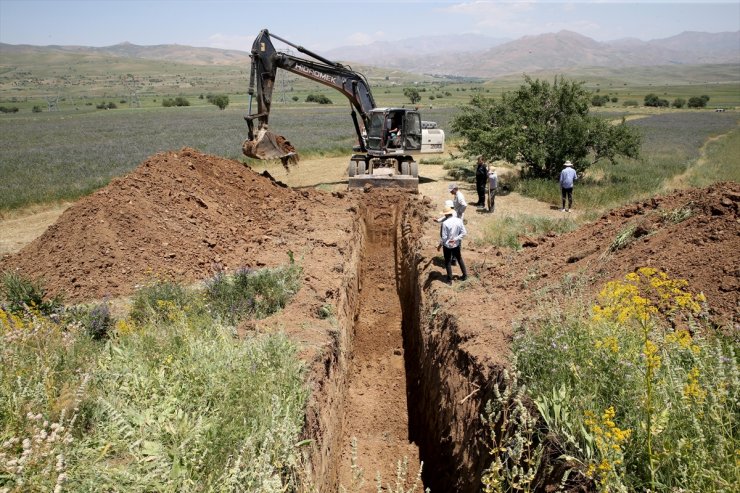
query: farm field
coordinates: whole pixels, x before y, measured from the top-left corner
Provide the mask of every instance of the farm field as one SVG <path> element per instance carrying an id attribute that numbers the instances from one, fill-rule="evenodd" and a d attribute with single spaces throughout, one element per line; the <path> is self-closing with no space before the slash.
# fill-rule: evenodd
<path id="1" fill-rule="evenodd" d="M 598 112 L 606 119 L 626 118 L 644 135 L 643 159 L 593 167 L 580 181 L 573 215 L 560 212 L 554 182 L 518 179 L 516 167 L 498 162 L 503 187 L 493 214 L 469 206 L 463 252 L 470 279 L 445 284 L 437 221 L 453 172 L 469 202 L 476 199 L 467 161 L 459 156 L 454 135 L 448 134 L 448 152 L 420 160 L 420 194 L 380 189 L 346 190 L 346 165 L 354 134 L 346 105 L 314 106 L 290 100 L 277 105 L 270 121 L 304 156 L 288 173 L 279 163 L 246 161 L 240 154 L 247 97 L 240 93 L 224 112 L 197 99 L 191 107 L 163 108 L 156 104 L 98 112 L 86 106 L 32 114 L 33 96 L 18 113 L 0 115 L 0 273 L 4 273 L 0 302 L 0 415 L 3 424 L 0 454 L 0 488 L 87 491 L 103 486 L 113 491 L 377 491 L 376 473 L 387 490 L 428 487 L 434 492 L 491 492 L 506 470 L 489 456 L 491 448 L 509 449 L 511 463 L 525 467 L 531 490 L 611 488 L 731 492 L 740 479 L 736 465 L 739 444 L 736 402 L 740 393 L 738 346 L 740 258 L 737 112 L 608 107 Z M 440 86 L 452 95 L 422 101 L 422 116 L 447 128 L 460 102 L 476 91 L 495 91 L 495 85 Z M 28 286 L 8 273 L 44 284 L 35 311 L 13 310 L 11 299 Z M 404 104 L 399 87 L 388 85 L 377 92 L 387 104 Z M 722 88 L 711 97 L 731 106 L 738 93 Z M 695 86 L 679 79 L 671 88 L 691 94 Z"/>

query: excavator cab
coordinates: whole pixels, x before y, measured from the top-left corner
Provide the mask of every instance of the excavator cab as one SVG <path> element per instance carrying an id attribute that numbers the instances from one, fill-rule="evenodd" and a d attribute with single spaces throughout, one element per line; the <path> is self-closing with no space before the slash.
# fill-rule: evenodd
<path id="1" fill-rule="evenodd" d="M 389 109 L 377 109 L 370 112 L 369 123 L 367 131 L 367 148 L 371 153 L 392 154 L 401 153 L 401 151 L 421 151 L 422 134 L 421 117 L 417 111 L 400 108 L 391 108 Z"/>

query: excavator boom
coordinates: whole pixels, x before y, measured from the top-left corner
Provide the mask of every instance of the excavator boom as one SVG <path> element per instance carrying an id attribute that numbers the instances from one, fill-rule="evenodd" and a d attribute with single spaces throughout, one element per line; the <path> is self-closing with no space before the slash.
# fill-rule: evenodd
<path id="1" fill-rule="evenodd" d="M 338 90 L 348 98 L 353 108 L 352 115 L 361 149 L 365 150 L 363 134 L 368 116 L 368 112 L 375 107 L 375 102 L 367 82 L 363 76 L 335 62 L 330 61 L 300 46 L 271 34 L 265 29 L 260 32 L 253 44 L 251 53 L 252 63 L 250 72 L 249 95 L 249 114 L 245 117 L 249 130 L 248 138 L 243 145 L 244 155 L 259 159 L 282 159 L 284 164 L 291 161 L 297 161 L 297 154 L 294 147 L 283 137 L 274 133 L 269 130 L 269 118 L 277 70 L 282 69 L 302 76 Z M 316 59 L 316 61 L 301 58 L 275 50 L 271 40 L 271 36 Z M 252 102 L 256 89 L 257 111 L 253 113 Z M 356 111 L 360 114 L 359 120 Z"/>

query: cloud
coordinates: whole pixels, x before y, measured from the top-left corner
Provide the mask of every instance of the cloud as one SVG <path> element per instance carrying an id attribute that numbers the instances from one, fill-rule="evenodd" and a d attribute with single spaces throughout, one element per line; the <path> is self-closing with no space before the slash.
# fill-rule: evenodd
<path id="1" fill-rule="evenodd" d="M 207 47 L 223 49 L 229 49 L 245 51 L 250 51 L 255 38 L 255 36 L 235 35 L 226 35 L 218 33 L 208 36 Z"/>
<path id="2" fill-rule="evenodd" d="M 353 33 L 346 38 L 347 44 L 353 46 L 370 44 L 376 41 L 381 41 L 387 39 L 386 33 L 382 31 L 378 31 L 371 33 L 357 32 Z"/>
<path id="3" fill-rule="evenodd" d="M 518 0 L 501 3 L 488 1 L 477 1 L 458 3 L 440 9 L 441 13 L 467 17 L 478 32 L 491 35 L 494 31 L 496 36 L 505 35 L 514 35 L 518 36 L 531 31 L 532 22 L 528 18 L 528 14 L 534 10 L 536 4 L 530 1 Z"/>

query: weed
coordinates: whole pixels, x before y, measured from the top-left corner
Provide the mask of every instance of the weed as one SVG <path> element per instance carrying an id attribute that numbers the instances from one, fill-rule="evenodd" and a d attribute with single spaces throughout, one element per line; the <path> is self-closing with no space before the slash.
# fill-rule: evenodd
<path id="1" fill-rule="evenodd" d="M 693 203 L 690 202 L 686 204 L 675 209 L 668 211 L 661 211 L 660 216 L 666 221 L 676 224 L 682 222 L 690 217 L 694 214 L 694 210 L 692 208 Z"/>
<path id="2" fill-rule="evenodd" d="M 560 234 L 574 230 L 577 226 L 576 221 L 570 218 L 553 219 L 546 217 L 520 214 L 518 215 L 498 217 L 487 223 L 483 233 L 482 245 L 491 245 L 510 248 L 516 250 L 522 249 L 522 245 L 519 239 L 520 236 L 540 236 L 550 234 Z"/>
<path id="3" fill-rule="evenodd" d="M 515 369 L 548 427 L 541 432 L 557 442 L 567 461 L 594 481 L 598 491 L 631 491 L 649 488 L 653 491 L 731 491 L 740 478 L 736 465 L 738 416 L 735 409 L 740 385 L 740 375 L 735 344 L 710 327 L 703 314 L 707 311 L 705 296 L 690 292 L 687 281 L 672 278 L 652 268 L 641 268 L 618 281 L 607 283 L 590 311 L 579 306 L 548 308 L 541 318 L 532 317 L 534 326 L 523 327 L 514 336 Z"/>
<path id="4" fill-rule="evenodd" d="M 270 269 L 252 270 L 248 268 L 239 269 L 233 276 L 229 276 L 222 272 L 217 273 L 206 285 L 206 299 L 209 306 L 227 323 L 234 325 L 246 317 L 263 318 L 272 314 L 285 307 L 288 302 L 300 287 L 300 278 L 301 268 L 296 264 L 292 262 L 287 266 Z"/>
<path id="5" fill-rule="evenodd" d="M 629 224 L 622 229 L 608 247 L 606 253 L 613 253 L 624 248 L 635 240 L 636 224 Z"/>
<path id="6" fill-rule="evenodd" d="M 324 319 L 332 318 L 334 315 L 334 309 L 332 305 L 327 303 L 323 305 L 317 309 L 317 314 L 319 318 Z"/>
<path id="7" fill-rule="evenodd" d="M 156 279 L 148 285 L 138 290 L 134 296 L 130 316 L 134 322 L 142 324 L 148 321 L 163 322 L 172 320 L 179 313 L 195 301 L 194 295 L 190 293 L 181 285 L 172 281 Z"/>
<path id="8" fill-rule="evenodd" d="M 35 310 L 44 315 L 48 315 L 57 311 L 61 308 L 62 298 L 59 296 L 49 298 L 41 280 L 30 280 L 15 272 L 7 271 L 2 274 L 2 290 L 0 293 L 5 300 L 10 311 L 16 313 L 20 313 L 29 310 Z"/>

